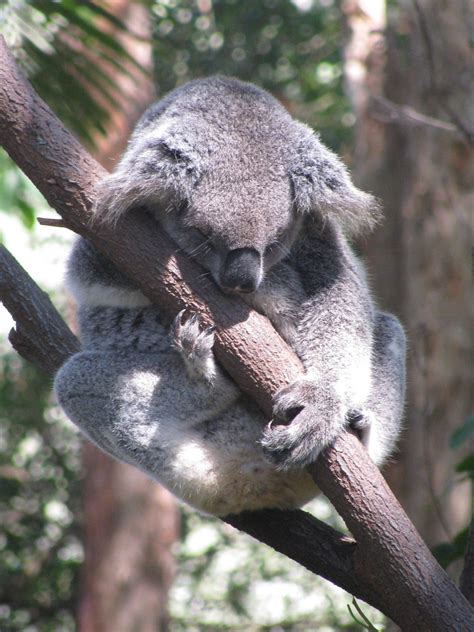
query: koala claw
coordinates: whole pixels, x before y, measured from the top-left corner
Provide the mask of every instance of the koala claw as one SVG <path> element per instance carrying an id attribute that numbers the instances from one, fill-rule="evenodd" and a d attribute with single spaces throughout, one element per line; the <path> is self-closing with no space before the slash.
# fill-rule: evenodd
<path id="1" fill-rule="evenodd" d="M 368 447 L 371 428 L 375 421 L 372 411 L 366 410 L 361 411 L 352 409 L 347 412 L 346 416 L 349 426 L 355 433 L 364 446 Z"/>
<path id="2" fill-rule="evenodd" d="M 276 394 L 274 404 L 274 415 L 272 420 L 265 429 L 261 443 L 265 457 L 279 469 L 283 470 L 294 467 L 303 467 L 314 461 L 322 450 L 332 442 L 345 425 L 345 415 L 344 408 L 335 395 L 327 387 L 304 378 L 282 389 Z"/>
<path id="3" fill-rule="evenodd" d="M 208 381 L 212 381 L 215 375 L 216 369 L 212 349 L 214 342 L 214 333 L 215 327 L 204 327 L 198 314 L 192 313 L 183 308 L 178 314 L 174 320 L 170 332 L 172 345 L 180 354 L 184 361 L 189 374 L 193 377 L 199 377 Z"/>

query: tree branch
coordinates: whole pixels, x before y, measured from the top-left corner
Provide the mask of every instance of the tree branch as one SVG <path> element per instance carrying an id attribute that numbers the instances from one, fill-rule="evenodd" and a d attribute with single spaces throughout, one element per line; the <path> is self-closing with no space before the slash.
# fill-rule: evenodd
<path id="1" fill-rule="evenodd" d="M 409 106 L 397 104 L 382 96 L 371 96 L 368 108 L 368 114 L 382 122 L 418 125 L 426 126 L 443 131 L 461 135 L 460 131 L 455 125 L 430 116 L 425 115 Z"/>
<path id="2" fill-rule="evenodd" d="M 187 307 L 202 314 L 205 322 L 217 324 L 215 352 L 219 361 L 245 393 L 253 397 L 267 415 L 271 414 L 272 395 L 277 388 L 292 381 L 303 370 L 300 361 L 276 333 L 267 319 L 249 309 L 240 299 L 223 296 L 210 280 L 204 278 L 195 262 L 181 256 L 152 219 L 141 214 L 125 217 L 115 229 L 90 224 L 94 185 L 105 173 L 67 131 L 34 92 L 20 72 L 4 45 L 0 45 L 0 140 L 10 155 L 31 179 L 72 229 L 89 239 L 171 317 L 181 308 Z M 310 469 L 316 481 L 338 510 L 357 539 L 357 545 L 352 545 L 351 563 L 360 596 L 380 609 L 405 629 L 421 631 L 462 630 L 474 627 L 474 613 L 468 603 L 433 558 L 379 473 L 356 438 L 345 432 L 318 460 Z M 279 533 L 279 518 L 270 525 L 257 516 L 244 514 L 228 520 L 268 542 L 271 532 Z M 297 538 L 302 551 L 314 544 L 301 537 L 300 512 L 294 512 L 297 517 L 291 539 Z M 347 560 L 335 549 L 336 540 L 330 548 L 347 576 Z M 333 582 L 338 583 L 330 559 L 325 559 Z M 318 523 L 316 542 L 322 532 Z"/>
<path id="3" fill-rule="evenodd" d="M 47 373 L 54 374 L 69 355 L 76 353 L 79 349 L 79 342 L 67 326 L 51 302 L 47 294 L 39 288 L 4 246 L 0 244 L 0 299 L 8 310 L 16 322 L 16 328 L 10 331 L 9 339 L 15 349 L 26 359 L 39 366 Z"/>

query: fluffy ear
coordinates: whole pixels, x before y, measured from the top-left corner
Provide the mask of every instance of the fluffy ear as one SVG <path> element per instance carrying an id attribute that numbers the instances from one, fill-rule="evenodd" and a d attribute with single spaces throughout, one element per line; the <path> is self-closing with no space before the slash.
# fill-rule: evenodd
<path id="1" fill-rule="evenodd" d="M 300 132 L 290 171 L 296 207 L 303 213 L 318 212 L 324 217 L 336 219 L 346 232 L 355 234 L 372 227 L 381 217 L 379 205 L 374 197 L 356 188 L 353 184 L 346 168 L 337 156 L 323 145 L 316 134 L 304 125 L 298 124 Z"/>
<path id="2" fill-rule="evenodd" d="M 133 207 L 144 206 L 166 210 L 188 196 L 195 180 L 199 174 L 192 161 L 181 149 L 152 134 L 143 134 L 143 138 L 131 142 L 127 151 L 113 174 L 105 178 L 98 186 L 94 214 L 95 221 L 115 224 L 122 214 Z"/>
<path id="3" fill-rule="evenodd" d="M 115 224 L 124 213 L 131 208 L 138 205 L 146 199 L 147 195 L 147 187 L 144 187 L 142 181 L 128 177 L 120 171 L 107 177 L 100 182 L 96 190 L 96 199 L 93 210 L 94 212 L 93 221 L 111 224 Z"/>

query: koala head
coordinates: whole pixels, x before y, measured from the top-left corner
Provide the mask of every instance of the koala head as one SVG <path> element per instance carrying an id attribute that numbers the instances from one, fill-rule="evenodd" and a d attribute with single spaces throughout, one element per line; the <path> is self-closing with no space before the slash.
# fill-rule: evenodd
<path id="1" fill-rule="evenodd" d="M 338 222 L 347 229 L 354 231 L 373 222 L 376 215 L 376 205 L 372 197 L 356 189 L 339 159 L 323 145 L 309 128 L 293 119 L 273 97 L 256 87 L 233 79 L 217 76 L 187 84 L 171 93 L 144 114 L 115 173 L 105 180 L 99 192 L 96 210 L 98 219 L 113 222 L 133 207 L 144 206 L 152 213 L 180 248 L 196 259 L 209 270 L 220 287 L 226 292 L 249 293 L 257 289 L 266 271 L 287 255 L 303 224 L 304 216 L 313 213 Z"/>

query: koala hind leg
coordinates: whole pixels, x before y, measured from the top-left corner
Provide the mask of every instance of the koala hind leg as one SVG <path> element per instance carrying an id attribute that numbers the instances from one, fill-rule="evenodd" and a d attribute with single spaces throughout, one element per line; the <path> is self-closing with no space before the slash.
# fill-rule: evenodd
<path id="1" fill-rule="evenodd" d="M 349 424 L 358 431 L 362 441 L 366 446 L 370 456 L 377 465 L 381 464 L 392 451 L 401 429 L 401 422 L 403 413 L 405 392 L 405 367 L 406 345 L 405 334 L 401 325 L 396 317 L 390 314 L 379 312 L 376 316 L 374 335 L 374 340 L 372 374 L 372 387 L 366 407 L 363 411 L 355 411 L 349 414 Z"/>

